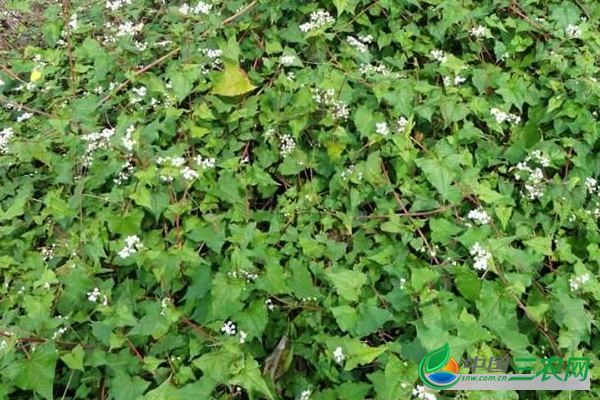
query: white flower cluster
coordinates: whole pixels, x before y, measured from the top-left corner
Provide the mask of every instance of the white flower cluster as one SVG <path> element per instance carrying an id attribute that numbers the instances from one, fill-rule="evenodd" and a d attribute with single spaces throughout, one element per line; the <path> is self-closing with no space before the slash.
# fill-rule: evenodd
<path id="1" fill-rule="evenodd" d="M 338 100 L 336 98 L 334 89 L 321 89 L 315 88 L 311 90 L 313 94 L 313 99 L 317 104 L 325 106 L 331 108 L 334 119 L 346 119 L 349 115 L 349 111 L 348 107 L 346 103 Z"/>
<path id="2" fill-rule="evenodd" d="M 516 180 L 521 180 L 523 172 L 526 175 L 525 188 L 530 199 L 534 200 L 543 196 L 544 181 L 545 179 L 542 169 L 539 167 L 532 168 L 529 164 L 532 162 L 537 162 L 543 167 L 548 167 L 550 163 L 550 159 L 539 150 L 534 150 L 532 154 L 527 156 L 524 161 L 517 164 L 516 169 L 517 171 L 514 176 Z"/>
<path id="3" fill-rule="evenodd" d="M 179 8 L 179 12 L 185 15 L 192 14 L 201 14 L 208 15 L 212 9 L 212 5 L 201 1 L 195 6 L 193 7 L 186 3 L 182 4 Z"/>
<path id="4" fill-rule="evenodd" d="M 197 165 L 203 169 L 207 169 L 214 168 L 216 164 L 216 159 L 214 158 L 206 158 L 201 155 L 197 155 L 195 159 Z"/>
<path id="5" fill-rule="evenodd" d="M 399 281 L 399 287 L 402 291 L 403 289 L 404 291 L 405 287 L 407 280 L 404 278 L 400 278 Z"/>
<path id="6" fill-rule="evenodd" d="M 234 279 L 236 279 L 239 277 L 244 278 L 248 284 L 249 283 L 254 281 L 258 278 L 258 274 L 244 270 L 240 270 L 238 274 L 238 271 L 229 271 L 228 276 Z"/>
<path id="7" fill-rule="evenodd" d="M 279 60 L 279 63 L 284 66 L 290 66 L 295 62 L 296 58 L 295 56 L 291 55 L 282 55 Z"/>
<path id="8" fill-rule="evenodd" d="M 343 350 L 341 347 L 337 347 L 333 352 L 333 356 L 336 363 L 341 364 L 342 364 L 345 358 L 345 355 L 343 354 Z"/>
<path id="9" fill-rule="evenodd" d="M 425 400 L 436 400 L 436 396 L 432 393 L 426 391 L 424 387 L 424 386 L 419 385 L 413 390 L 412 394 L 418 399 Z"/>
<path id="10" fill-rule="evenodd" d="M 54 252 L 56 248 L 56 244 L 54 243 L 49 247 L 42 247 L 40 250 L 40 252 L 44 261 L 51 259 L 54 257 Z"/>
<path id="11" fill-rule="evenodd" d="M 209 67 L 205 65 L 201 65 L 201 72 L 204 76 L 209 72 L 211 68 L 214 69 L 219 69 L 222 64 L 222 50 L 218 49 L 204 48 L 200 49 L 201 53 L 210 60 Z"/>
<path id="12" fill-rule="evenodd" d="M 77 13 L 73 13 L 70 18 L 69 21 L 68 25 L 70 30 L 76 30 L 78 26 L 77 15 Z"/>
<path id="13" fill-rule="evenodd" d="M 221 330 L 224 333 L 230 336 L 232 336 L 236 335 L 237 331 L 236 325 L 231 321 L 227 321 L 222 325 Z M 245 343 L 245 341 L 247 337 L 247 333 L 243 331 L 239 330 L 239 343 L 241 344 Z"/>
<path id="14" fill-rule="evenodd" d="M 493 108 L 490 110 L 490 114 L 495 118 L 497 123 L 501 124 L 507 121 L 511 123 L 518 124 L 521 122 L 521 118 L 519 115 L 510 113 L 506 113 L 502 111 L 497 108 Z"/>
<path id="15" fill-rule="evenodd" d="M 473 245 L 470 250 L 470 253 L 474 260 L 474 264 L 473 267 L 477 270 L 484 270 L 488 268 L 488 263 L 491 258 L 491 254 L 483 248 L 480 244 L 476 242 Z"/>
<path id="16" fill-rule="evenodd" d="M 447 61 L 447 57 L 443 51 L 438 49 L 435 49 L 430 52 L 431 57 L 442 64 L 443 64 Z"/>
<path id="17" fill-rule="evenodd" d="M 167 310 L 170 304 L 171 300 L 171 298 L 167 296 L 161 300 L 161 308 L 160 315 L 163 316 L 166 314 L 166 310 Z"/>
<path id="18" fill-rule="evenodd" d="M 0 131 L 0 153 L 7 153 L 9 149 L 9 142 L 12 138 L 14 136 L 14 132 L 12 128 L 8 127 L 9 128 L 5 128 Z"/>
<path id="19" fill-rule="evenodd" d="M 124 5 L 128 5 L 132 3 L 132 0 L 115 0 L 113 1 L 107 0 L 105 5 L 106 9 L 107 9 L 111 11 L 116 11 L 123 7 Z"/>
<path id="20" fill-rule="evenodd" d="M 598 186 L 596 178 L 588 177 L 585 180 L 585 184 L 587 192 L 590 194 L 592 194 L 596 193 L 600 194 L 600 186 Z M 1 134 L 0 136 L 0 143 L 3 141 L 1 139 Z M 2 148 L 2 145 L 0 144 L 0 149 Z"/>
<path id="21" fill-rule="evenodd" d="M 565 28 L 565 33 L 569 36 L 575 38 L 580 38 L 582 34 L 582 32 L 580 28 L 576 25 L 570 24 Z"/>
<path id="22" fill-rule="evenodd" d="M 483 26 L 481 24 L 470 29 L 469 32 L 470 35 L 476 38 L 479 38 L 485 35 L 486 31 L 486 28 Z"/>
<path id="23" fill-rule="evenodd" d="M 281 136 L 280 141 L 280 152 L 281 156 L 285 158 L 286 157 L 295 149 L 296 145 L 296 143 L 291 135 L 287 134 L 285 134 Z"/>
<path id="24" fill-rule="evenodd" d="M 17 117 L 16 121 L 18 122 L 22 122 L 27 120 L 34 116 L 33 115 L 33 114 L 29 112 L 25 112 L 18 117 Z"/>
<path id="25" fill-rule="evenodd" d="M 269 298 L 265 300 L 265 304 L 267 308 L 269 311 L 273 311 L 275 307 L 271 299 Z"/>
<path id="26" fill-rule="evenodd" d="M 116 42 L 117 38 L 125 36 L 133 36 L 142 31 L 144 27 L 144 23 L 135 24 L 131 21 L 127 21 L 116 26 L 109 22 L 105 24 L 106 29 L 111 30 L 115 32 L 113 36 L 105 36 L 105 40 L 108 42 Z"/>
<path id="27" fill-rule="evenodd" d="M 331 15 L 331 14 L 326 11 L 321 10 L 317 10 L 310 14 L 310 21 L 300 25 L 299 27 L 302 32 L 307 32 L 319 29 L 326 25 L 334 23 L 335 19 Z"/>
<path id="28" fill-rule="evenodd" d="M 377 133 L 383 136 L 387 136 L 390 132 L 388 125 L 386 122 L 381 122 L 383 123 L 376 123 L 376 133 Z"/>
<path id="29" fill-rule="evenodd" d="M 140 239 L 136 234 L 131 236 L 127 236 L 125 242 L 125 247 L 118 252 L 119 257 L 125 259 L 143 248 L 143 245 Z"/>
<path id="30" fill-rule="evenodd" d="M 62 327 L 55 331 L 52 337 L 53 340 L 55 340 L 61 337 L 68 329 L 67 327 Z"/>
<path id="31" fill-rule="evenodd" d="M 236 334 L 236 326 L 232 321 L 228 321 L 224 323 L 221 328 L 221 331 L 227 334 L 228 335 L 232 336 Z"/>
<path id="32" fill-rule="evenodd" d="M 374 65 L 370 64 L 362 64 L 360 68 L 359 69 L 360 73 L 364 75 L 372 75 L 379 74 L 383 76 L 390 76 L 391 73 L 389 69 L 385 65 L 381 64 Z"/>
<path id="33" fill-rule="evenodd" d="M 106 306 L 108 305 L 108 301 L 107 296 L 101 293 L 98 287 L 95 287 L 92 292 L 87 292 L 88 300 L 94 303 L 95 303 L 101 299 L 102 299 L 102 305 Z"/>
<path id="34" fill-rule="evenodd" d="M 83 166 L 89 166 L 93 161 L 94 157 L 93 153 L 99 149 L 108 149 L 110 146 L 110 139 L 114 136 L 115 132 L 115 128 L 104 128 L 101 132 L 97 132 L 84 135 L 82 138 L 87 143 L 85 152 L 83 158 Z"/>
<path id="35" fill-rule="evenodd" d="M 136 143 L 132 138 L 132 134 L 134 133 L 135 129 L 135 125 L 130 125 L 127 129 L 124 136 L 123 135 L 122 142 L 123 146 L 130 152 L 132 152 L 134 147 Z"/>
<path id="36" fill-rule="evenodd" d="M 485 210 L 481 209 L 476 209 L 469 211 L 467 217 L 475 222 L 480 225 L 485 225 L 489 223 L 490 221 L 490 217 Z"/>
<path id="37" fill-rule="evenodd" d="M 356 178 L 361 181 L 363 177 L 363 173 L 360 171 L 356 172 L 355 165 L 350 165 L 346 170 L 341 172 L 340 177 L 341 175 L 342 180 L 346 181 L 347 180 L 352 176 L 356 174 Z"/>
<path id="38" fill-rule="evenodd" d="M 467 79 L 458 75 L 453 78 L 452 80 L 449 76 L 444 76 L 443 78 L 443 82 L 444 86 L 448 87 L 451 86 L 457 86 L 465 82 L 466 80 Z"/>
<path id="39" fill-rule="evenodd" d="M 403 116 L 397 120 L 398 130 L 399 132 L 403 132 L 409 121 Z"/>
<path id="40" fill-rule="evenodd" d="M 130 101 L 131 104 L 135 104 L 141 102 L 147 93 L 147 88 L 143 86 L 141 86 L 137 88 L 132 88 L 132 93 L 133 91 L 134 95 Z"/>
<path id="41" fill-rule="evenodd" d="M 113 182 L 118 185 L 122 184 L 129 179 L 134 172 L 135 170 L 133 163 L 131 159 L 127 159 L 122 166 L 121 170 L 118 174 L 116 178 L 113 179 Z"/>
<path id="42" fill-rule="evenodd" d="M 346 40 L 347 40 L 348 44 L 352 47 L 357 51 L 361 53 L 367 53 L 368 51 L 368 46 L 372 41 L 372 35 L 362 36 L 359 35 L 358 38 L 357 38 L 353 36 L 348 36 Z"/>
<path id="43" fill-rule="evenodd" d="M 585 274 L 571 278 L 569 280 L 570 290 L 574 291 L 578 290 L 582 285 L 586 283 L 590 280 L 590 276 L 589 273 L 585 273 Z"/>
<path id="44" fill-rule="evenodd" d="M 159 157 L 156 162 L 158 166 L 159 166 L 167 169 L 162 171 L 160 177 L 162 181 L 171 182 L 174 180 L 173 168 L 176 168 L 183 179 L 187 181 L 191 181 L 199 177 L 199 173 L 194 169 L 186 164 L 186 159 L 182 157 Z M 198 154 L 195 159 L 197 165 L 202 169 L 214 168 L 216 161 L 214 158 L 205 158 Z"/>
<path id="45" fill-rule="evenodd" d="M 124 163 L 121 168 L 121 170 L 115 179 L 113 179 L 115 184 L 119 185 L 125 182 L 132 175 L 134 171 L 134 167 L 133 162 L 131 158 L 136 141 L 132 137 L 135 130 L 135 125 L 130 125 L 127 129 L 124 135 L 121 140 L 124 148 L 125 148 L 128 154 L 128 158 Z"/>
<path id="46" fill-rule="evenodd" d="M 311 392 L 312 394 L 311 390 L 307 390 L 309 389 L 302 391 L 299 400 L 309 400 L 310 398 Z"/>

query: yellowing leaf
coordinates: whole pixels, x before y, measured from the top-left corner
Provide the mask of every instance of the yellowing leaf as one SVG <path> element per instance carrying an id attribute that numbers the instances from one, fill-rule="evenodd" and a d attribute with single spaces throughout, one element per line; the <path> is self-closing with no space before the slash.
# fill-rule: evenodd
<path id="1" fill-rule="evenodd" d="M 224 69 L 216 80 L 211 93 L 224 96 L 237 96 L 251 91 L 256 88 L 249 79 L 245 71 L 238 66 L 232 63 L 224 62 Z"/>
<path id="2" fill-rule="evenodd" d="M 37 70 L 33 70 L 30 75 L 30 81 L 33 82 L 37 81 L 38 80 L 42 77 L 42 75 L 40 71 L 36 69 Z"/>

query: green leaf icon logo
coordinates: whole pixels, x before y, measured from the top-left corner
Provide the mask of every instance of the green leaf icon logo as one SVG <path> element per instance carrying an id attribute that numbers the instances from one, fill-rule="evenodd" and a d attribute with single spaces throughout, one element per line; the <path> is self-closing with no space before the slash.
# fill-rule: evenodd
<path id="1" fill-rule="evenodd" d="M 428 359 L 426 365 L 426 371 L 431 372 L 440 368 L 445 365 L 448 359 L 449 355 L 449 347 L 447 343 L 445 345 L 431 352 L 426 356 Z"/>
<path id="2" fill-rule="evenodd" d="M 450 374 L 456 377 L 452 381 L 446 384 L 429 379 L 427 375 L 444 366 L 448 362 L 449 356 L 449 347 L 447 343 L 445 345 L 427 354 L 420 362 L 418 372 L 422 382 L 431 388 L 441 390 L 448 389 L 453 386 L 459 381 L 454 374 Z M 437 375 L 434 374 L 430 376 Z"/>

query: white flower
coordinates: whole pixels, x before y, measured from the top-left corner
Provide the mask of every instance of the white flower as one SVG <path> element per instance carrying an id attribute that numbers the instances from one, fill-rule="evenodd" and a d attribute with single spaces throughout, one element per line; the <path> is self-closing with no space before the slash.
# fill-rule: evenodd
<path id="1" fill-rule="evenodd" d="M 299 400 L 309 400 L 310 398 L 311 392 L 312 394 L 311 390 L 307 390 L 309 389 L 302 391 Z"/>
<path id="2" fill-rule="evenodd" d="M 101 293 L 98 288 L 99 287 L 95 287 L 92 292 L 88 292 L 87 294 L 88 298 L 89 301 L 93 302 L 97 302 L 98 297 L 102 296 L 101 295 Z"/>
<path id="3" fill-rule="evenodd" d="M 4 85 L 5 85 L 5 83 L 0 77 L 0 87 Z"/>
<path id="4" fill-rule="evenodd" d="M 195 6 L 190 8 L 190 5 L 186 3 L 182 4 L 179 8 L 179 12 L 185 15 L 190 14 L 201 14 L 208 15 L 212 9 L 212 5 L 201 1 Z"/>
<path id="5" fill-rule="evenodd" d="M 436 400 L 436 396 L 432 393 L 426 391 L 424 386 L 418 385 L 413 391 L 413 397 L 414 395 L 417 399 L 426 400 Z"/>
<path id="6" fill-rule="evenodd" d="M 83 165 L 88 166 L 93 162 L 93 154 L 95 150 L 102 149 L 106 149 L 110 147 L 110 139 L 114 136 L 115 132 L 115 128 L 106 128 L 99 132 L 92 133 L 82 136 L 82 138 L 87 144 L 84 156 L 83 157 Z"/>
<path id="7" fill-rule="evenodd" d="M 531 156 L 528 156 L 525 161 L 528 162 L 533 158 L 537 161 L 544 167 L 548 167 L 550 163 L 550 159 L 541 151 L 539 150 L 536 150 L 532 151 Z"/>
<path id="8" fill-rule="evenodd" d="M 432 57 L 433 58 L 442 64 L 443 64 L 447 61 L 447 57 L 443 51 L 438 49 L 435 49 L 431 51 L 430 54 Z"/>
<path id="9" fill-rule="evenodd" d="M 320 10 L 310 13 L 310 22 L 305 23 L 299 26 L 300 30 L 305 33 L 314 30 L 318 29 L 326 25 L 334 23 L 335 19 L 326 11 Z"/>
<path id="10" fill-rule="evenodd" d="M 0 153 L 7 153 L 9 149 L 9 142 L 13 136 L 14 132 L 12 128 L 8 127 L 9 128 L 5 128 L 0 131 Z"/>
<path id="11" fill-rule="evenodd" d="M 284 158 L 288 155 L 295 149 L 296 145 L 296 143 L 291 135 L 287 134 L 284 134 L 280 139 L 280 153 Z"/>
<path id="12" fill-rule="evenodd" d="M 400 132 L 404 131 L 404 130 L 408 123 L 408 120 L 404 117 L 402 116 L 397 120 L 398 130 Z"/>
<path id="13" fill-rule="evenodd" d="M 360 73 L 364 75 L 368 75 L 379 74 L 383 76 L 389 76 L 391 73 L 387 66 L 386 66 L 382 64 L 375 65 L 369 64 L 363 64 L 359 69 Z"/>
<path id="14" fill-rule="evenodd" d="M 70 29 L 72 30 L 76 30 L 78 26 L 77 19 L 77 14 L 75 13 L 73 13 L 70 19 L 68 24 Z"/>
<path id="15" fill-rule="evenodd" d="M 218 49 L 204 48 L 200 50 L 204 56 L 210 59 L 210 67 L 217 70 L 222 63 L 221 57 L 222 55 L 222 50 Z M 208 73 L 209 71 L 206 66 L 202 66 L 200 71 L 204 74 Z"/>
<path id="16" fill-rule="evenodd" d="M 580 38 L 582 33 L 581 29 L 577 26 L 572 24 L 569 24 L 565 29 L 566 34 L 571 37 L 576 38 Z"/>
<path id="17" fill-rule="evenodd" d="M 228 321 L 224 323 L 221 328 L 221 331 L 231 336 L 235 335 L 236 333 L 236 328 L 235 324 L 231 321 Z"/>
<path id="18" fill-rule="evenodd" d="M 126 236 L 125 243 L 125 247 L 119 251 L 118 256 L 125 259 L 139 250 L 143 248 L 143 244 L 141 242 L 140 238 L 136 235 Z"/>
<path id="19" fill-rule="evenodd" d="M 356 173 L 355 169 L 355 165 L 350 165 L 346 170 L 341 172 L 340 177 L 341 175 L 342 180 L 346 181 L 349 177 L 354 176 L 359 180 L 362 180 L 363 176 L 363 174 L 360 170 Z"/>
<path id="20" fill-rule="evenodd" d="M 7 347 L 7 343 L 6 340 L 2 340 L 1 342 L 0 340 L 0 351 L 6 348 Z"/>
<path id="21" fill-rule="evenodd" d="M 275 307 L 271 299 L 269 298 L 265 300 L 265 304 L 266 304 L 268 310 L 271 311 L 275 308 Z"/>
<path id="22" fill-rule="evenodd" d="M 247 339 L 247 334 L 243 331 L 240 330 L 239 333 L 239 343 L 241 344 L 245 343 L 246 337 Z"/>
<path id="23" fill-rule="evenodd" d="M 170 304 L 171 300 L 171 298 L 167 296 L 161 300 L 161 308 L 160 315 L 164 316 L 166 313 L 166 311 Z"/>
<path id="24" fill-rule="evenodd" d="M 55 332 L 54 333 L 52 339 L 55 340 L 57 339 L 69 329 L 66 327 L 61 327 Z"/>
<path id="25" fill-rule="evenodd" d="M 34 116 L 33 115 L 33 114 L 29 112 L 24 112 L 21 116 L 17 117 L 17 122 L 22 122 L 27 120 Z"/>
<path id="26" fill-rule="evenodd" d="M 125 148 L 130 152 L 132 152 L 135 144 L 136 142 L 130 138 L 135 130 L 135 126 L 134 125 L 130 125 L 126 131 L 125 135 L 122 139 L 122 143 Z"/>
<path id="27" fill-rule="evenodd" d="M 347 104 L 343 102 L 336 99 L 335 93 L 335 89 L 312 89 L 313 99 L 317 104 L 322 105 L 332 110 L 333 117 L 336 119 L 346 119 L 349 115 L 349 110 Z"/>
<path id="28" fill-rule="evenodd" d="M 142 86 L 138 88 L 133 88 L 132 91 L 135 95 L 130 101 L 130 103 L 134 104 L 142 101 L 142 100 L 147 93 L 147 91 L 146 87 Z"/>
<path id="29" fill-rule="evenodd" d="M 479 25 L 475 27 L 474 27 L 469 30 L 469 34 L 474 37 L 477 38 L 479 38 L 485 35 L 486 29 L 484 26 L 480 25 Z"/>
<path id="30" fill-rule="evenodd" d="M 572 291 L 574 291 L 578 290 L 581 286 L 582 285 L 586 283 L 590 280 L 590 276 L 589 273 L 585 273 L 585 274 L 578 276 L 569 279 L 569 284 Z"/>
<path id="31" fill-rule="evenodd" d="M 587 177 L 585 180 L 585 185 L 587 190 L 589 194 L 592 194 L 600 189 L 597 185 L 597 181 L 596 179 L 591 177 Z M 1 137 L 2 137 L 0 132 L 0 149 L 2 149 L 2 144 L 1 146 L 2 141 Z"/>
<path id="32" fill-rule="evenodd" d="M 361 53 L 367 53 L 369 49 L 368 48 L 368 43 L 370 42 L 364 42 L 352 36 L 348 36 L 346 40 L 349 44 L 351 46 L 356 50 Z"/>
<path id="33" fill-rule="evenodd" d="M 115 11 L 121 8 L 123 5 L 132 3 L 132 0 L 115 0 L 111 2 L 110 0 L 107 0 L 105 6 L 105 7 L 111 11 Z"/>
<path id="34" fill-rule="evenodd" d="M 187 166 L 185 166 L 180 172 L 183 178 L 186 180 L 190 181 L 195 179 L 198 178 L 199 174 L 194 170 Z"/>
<path id="35" fill-rule="evenodd" d="M 282 55 L 279 60 L 280 64 L 284 65 L 285 66 L 291 66 L 295 61 L 296 57 L 292 55 Z"/>
<path id="36" fill-rule="evenodd" d="M 112 179 L 115 184 L 119 185 L 125 182 L 132 175 L 134 171 L 134 167 L 131 159 L 127 159 L 123 165 L 120 172 L 119 173 L 116 178 Z"/>
<path id="37" fill-rule="evenodd" d="M 133 36 L 139 32 L 143 29 L 144 25 L 143 23 L 139 23 L 135 25 L 132 22 L 128 21 L 121 24 L 116 27 L 115 38 L 108 41 L 114 41 L 117 37 L 128 36 Z M 106 28 L 112 28 L 112 25 L 108 24 Z"/>
<path id="38" fill-rule="evenodd" d="M 333 356 L 336 363 L 341 364 L 342 364 L 345 358 L 345 355 L 343 354 L 343 350 L 341 347 L 337 347 L 333 352 Z"/>
<path id="39" fill-rule="evenodd" d="M 399 286 L 402 291 L 403 289 L 404 291 L 405 287 L 407 280 L 404 278 L 400 278 L 399 281 Z"/>
<path id="40" fill-rule="evenodd" d="M 376 132 L 381 135 L 383 136 L 387 136 L 389 134 L 389 130 L 388 126 L 386 122 L 381 122 L 383 123 L 376 123 Z"/>
<path id="41" fill-rule="evenodd" d="M 508 113 L 503 112 L 497 108 L 492 108 L 491 110 L 490 108 L 490 113 L 496 120 L 496 122 L 500 124 L 506 121 L 516 124 L 520 123 L 521 119 L 519 115 Z"/>
<path id="42" fill-rule="evenodd" d="M 488 268 L 488 261 L 491 260 L 491 254 L 482 248 L 479 243 L 475 242 L 469 251 L 474 260 L 474 264 L 473 267 L 477 270 L 484 270 Z"/>
<path id="43" fill-rule="evenodd" d="M 470 211 L 469 212 L 467 216 L 467 217 L 472 220 L 481 225 L 485 225 L 489 223 L 490 221 L 490 217 L 487 213 L 487 212 L 482 209 L 475 209 Z"/>
<path id="44" fill-rule="evenodd" d="M 210 169 L 215 167 L 216 163 L 216 159 L 214 158 L 205 158 L 201 155 L 197 155 L 195 159 L 197 165 L 204 169 Z"/>

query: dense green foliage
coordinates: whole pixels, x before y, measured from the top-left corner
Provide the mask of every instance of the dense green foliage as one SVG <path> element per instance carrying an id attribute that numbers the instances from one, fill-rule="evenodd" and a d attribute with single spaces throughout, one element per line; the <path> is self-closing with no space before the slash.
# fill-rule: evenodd
<path id="1" fill-rule="evenodd" d="M 586 399 L 598 394 L 598 302 L 600 187 L 595 180 L 600 169 L 598 57 L 600 53 L 600 3 L 590 0 L 513 1 L 429 0 L 216 1 L 211 3 L 129 0 L 49 3 L 7 0 L 0 20 L 4 25 L 0 68 L 0 399 L 263 399 L 342 400 L 432 398 L 418 390 L 417 364 L 426 353 L 448 342 L 453 358 L 505 356 L 541 359 L 550 355 L 591 357 L 592 392 L 439 392 L 437 398 L 488 399 Z"/>

